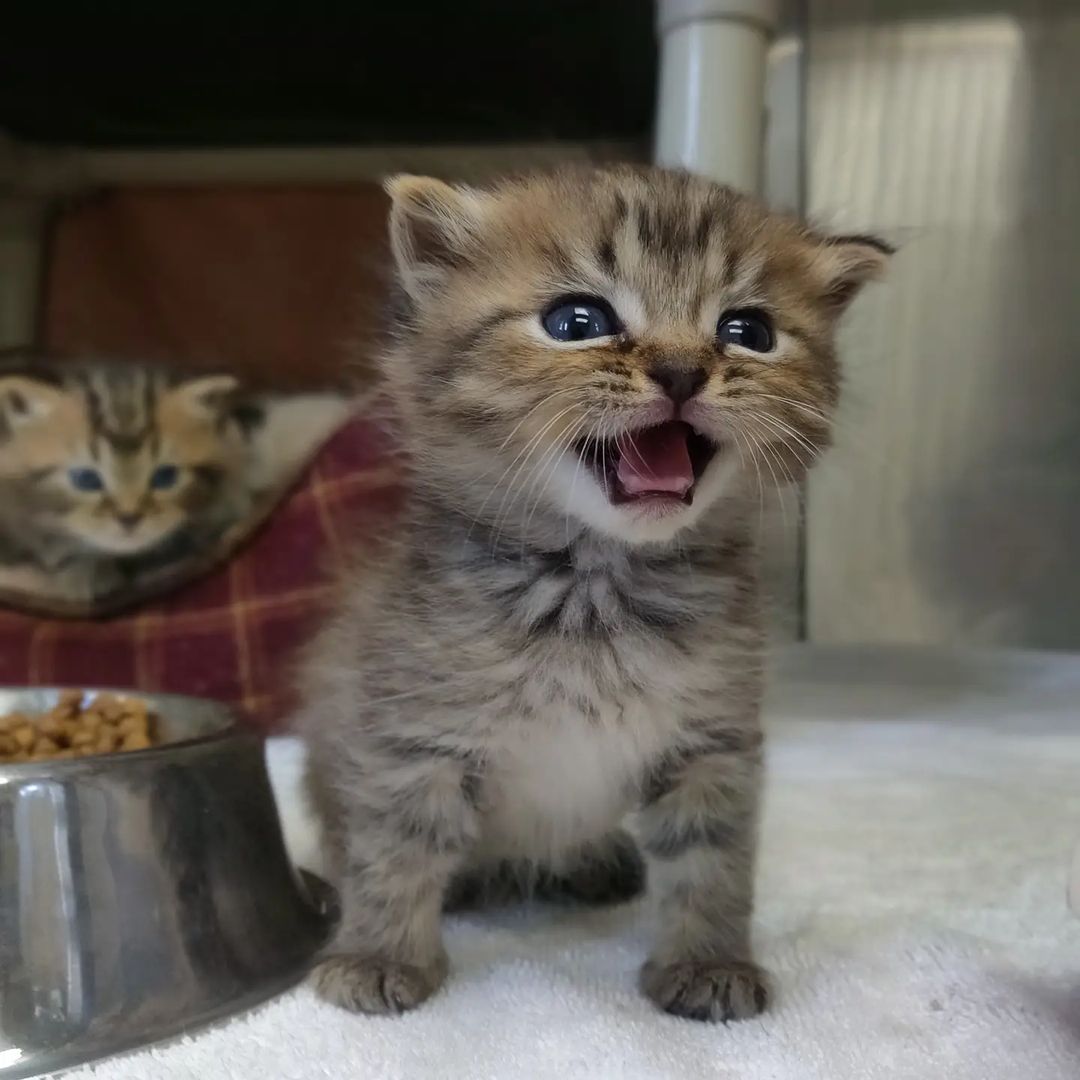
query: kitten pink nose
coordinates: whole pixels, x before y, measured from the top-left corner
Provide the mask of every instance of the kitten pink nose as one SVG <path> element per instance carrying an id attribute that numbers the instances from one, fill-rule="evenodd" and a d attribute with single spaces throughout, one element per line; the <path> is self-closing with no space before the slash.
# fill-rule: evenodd
<path id="1" fill-rule="evenodd" d="M 708 379 L 708 374 L 702 367 L 692 368 L 676 367 L 672 365 L 660 363 L 648 369 L 648 376 L 661 387 L 676 406 L 683 404 L 696 394 Z"/>
<path id="2" fill-rule="evenodd" d="M 140 512 L 124 513 L 117 514 L 117 519 L 121 526 L 127 531 L 133 531 L 142 519 L 144 515 Z"/>

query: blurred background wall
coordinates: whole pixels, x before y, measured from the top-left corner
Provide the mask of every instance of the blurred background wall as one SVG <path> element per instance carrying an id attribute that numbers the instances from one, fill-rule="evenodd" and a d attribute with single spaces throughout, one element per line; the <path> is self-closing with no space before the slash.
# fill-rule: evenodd
<path id="1" fill-rule="evenodd" d="M 814 640 L 991 643 L 1058 648 L 1080 648 L 1080 5 L 1074 1 L 810 0 L 804 13 L 806 200 L 808 212 L 826 222 L 873 227 L 902 246 L 888 284 L 859 299 L 844 337 L 848 384 L 838 448 L 809 484 L 806 532 L 806 628 Z"/>

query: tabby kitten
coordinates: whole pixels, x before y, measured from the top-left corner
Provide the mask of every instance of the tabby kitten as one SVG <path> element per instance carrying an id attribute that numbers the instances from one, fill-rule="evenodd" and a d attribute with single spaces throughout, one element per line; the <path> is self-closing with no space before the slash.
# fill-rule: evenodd
<path id="1" fill-rule="evenodd" d="M 235 377 L 219 374 L 184 378 L 159 368 L 114 362 L 54 363 L 24 356 L 0 365 L 0 587 L 17 578 L 18 570 L 46 577 L 56 598 L 91 601 L 138 584 L 139 578 L 207 550 L 231 527 L 244 521 L 258 496 L 277 479 L 289 451 L 280 445 L 283 432 L 304 451 L 313 426 L 332 427 L 344 412 L 339 396 L 311 395 L 294 399 L 294 408 L 273 399 L 242 394 Z"/>
<path id="2" fill-rule="evenodd" d="M 755 530 L 762 479 L 795 479 L 826 444 L 839 381 L 832 340 L 839 315 L 863 283 L 883 271 L 889 249 L 871 237 L 828 237 L 715 183 L 674 172 L 624 168 L 522 179 L 481 191 L 408 176 L 390 181 L 392 245 L 407 310 L 384 370 L 404 422 L 415 468 L 409 527 L 356 574 L 338 616 L 311 647 L 300 727 L 309 740 L 311 792 L 325 820 L 342 901 L 341 927 L 314 976 L 321 995 L 350 1009 L 381 1014 L 409 1009 L 434 993 L 448 971 L 439 916 L 447 904 L 535 888 L 590 901 L 625 900 L 643 884 L 639 842 L 661 910 L 658 938 L 640 977 L 644 992 L 669 1013 L 721 1022 L 754 1015 L 766 1005 L 766 977 L 753 961 L 749 929 L 762 748 L 759 708 L 762 665 Z"/>

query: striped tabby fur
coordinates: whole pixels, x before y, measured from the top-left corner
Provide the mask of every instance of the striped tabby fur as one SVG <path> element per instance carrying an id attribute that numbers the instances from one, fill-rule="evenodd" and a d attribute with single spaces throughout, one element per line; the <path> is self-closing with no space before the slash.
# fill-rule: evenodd
<path id="1" fill-rule="evenodd" d="M 0 365 L 0 594 L 25 593 L 28 606 L 90 614 L 131 601 L 180 566 L 204 561 L 227 532 L 245 523 L 267 490 L 291 479 L 296 466 L 344 415 L 344 403 L 338 395 L 310 395 L 278 400 L 242 394 L 235 378 L 220 374 L 184 378 L 160 368 L 117 362 L 51 363 L 31 356 L 13 357 Z M 287 419 L 296 452 L 279 449 L 281 423 Z"/>
<path id="2" fill-rule="evenodd" d="M 796 477 L 827 442 L 838 382 L 832 342 L 838 316 L 861 284 L 884 268 L 885 247 L 871 238 L 829 238 L 727 189 L 677 173 L 619 169 L 530 178 L 481 192 L 408 176 L 391 182 L 391 234 L 407 310 L 384 371 L 406 425 L 414 466 L 414 495 L 407 530 L 358 569 L 337 616 L 310 648 L 300 726 L 310 742 L 310 789 L 326 823 L 344 913 L 339 932 L 314 979 L 325 998 L 361 1012 L 395 1012 L 415 1006 L 439 986 L 448 970 L 439 924 L 444 906 L 535 891 L 593 901 L 626 899 L 643 884 L 639 849 L 621 827 L 628 814 L 661 910 L 656 945 L 642 972 L 642 989 L 664 1009 L 684 1016 L 721 1021 L 753 1015 L 766 1003 L 766 979 L 752 959 L 750 928 L 762 747 L 758 715 L 762 662 L 755 533 L 761 482 Z M 656 379 L 659 370 L 701 374 L 682 415 L 719 447 L 686 506 L 661 513 L 611 500 L 595 447 L 672 408 Z M 556 342 L 544 335 L 540 313 L 563 295 L 603 297 L 621 320 L 620 332 L 596 341 Z M 767 355 L 716 344 L 717 319 L 728 309 L 764 310 L 776 326 L 776 348 Z"/>

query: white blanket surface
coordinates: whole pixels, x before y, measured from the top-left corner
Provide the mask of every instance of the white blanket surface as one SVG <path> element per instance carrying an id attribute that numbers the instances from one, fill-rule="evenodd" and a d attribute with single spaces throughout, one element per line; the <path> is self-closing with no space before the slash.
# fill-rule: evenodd
<path id="1" fill-rule="evenodd" d="M 637 994 L 634 977 L 648 946 L 650 921 L 646 902 L 610 911 L 532 909 L 448 919 L 446 936 L 453 969 L 445 990 L 415 1013 L 391 1020 L 354 1017 L 321 1003 L 304 986 L 253 1012 L 173 1043 L 72 1072 L 70 1080 L 450 1080 L 542 1080 L 716 1077 L 738 1080 L 1063 1080 L 1080 1076 L 1080 923 L 1065 906 L 1069 861 L 1080 832 L 1080 657 L 1011 653 L 948 653 L 800 648 L 781 655 L 769 709 L 769 779 L 760 871 L 757 931 L 760 958 L 775 973 L 777 1000 L 763 1018 L 724 1028 L 662 1016 Z M 270 751 L 290 844 L 300 863 L 312 864 L 313 835 L 297 809 L 293 749 L 284 742 Z"/>

